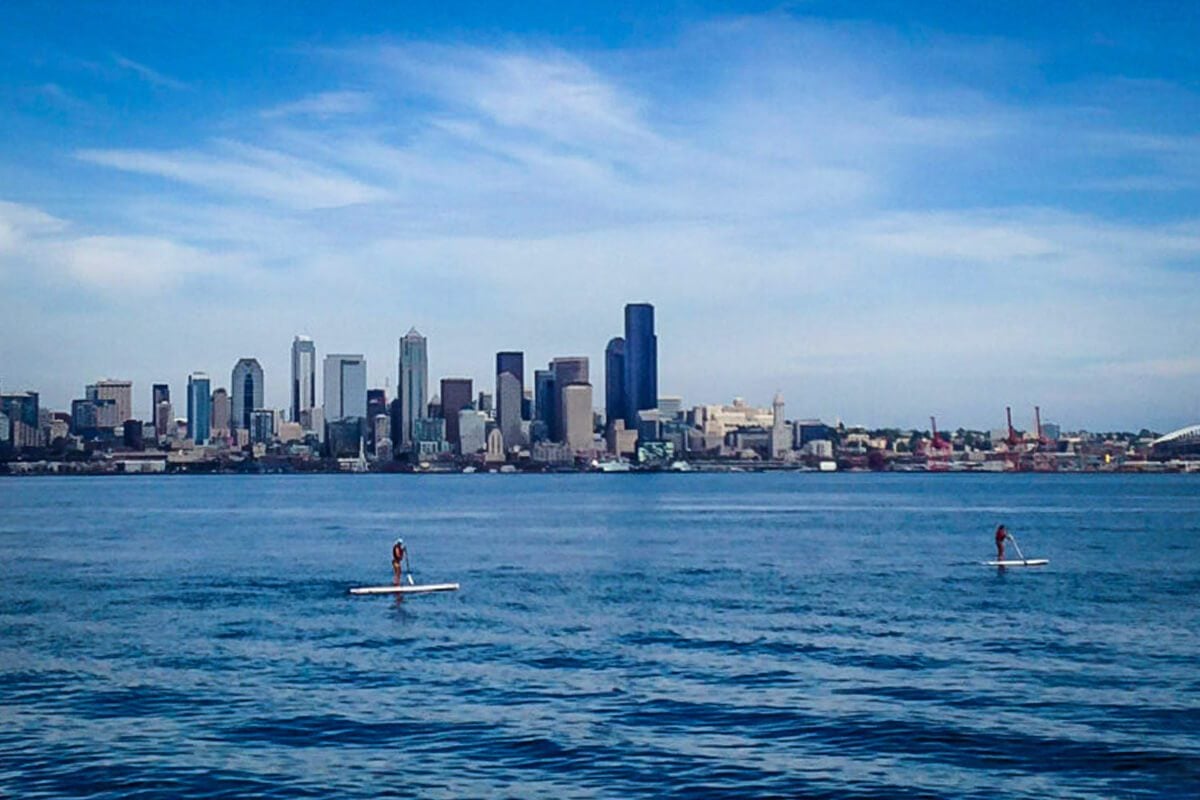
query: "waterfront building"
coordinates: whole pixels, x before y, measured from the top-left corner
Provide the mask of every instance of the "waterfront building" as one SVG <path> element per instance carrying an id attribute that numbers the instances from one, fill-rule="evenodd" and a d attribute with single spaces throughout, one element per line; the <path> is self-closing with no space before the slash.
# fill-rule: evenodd
<path id="1" fill-rule="evenodd" d="M 306 430 L 313 430 L 312 411 L 316 404 L 316 350 L 314 341 L 309 336 L 297 335 L 293 341 L 291 351 L 291 420 L 298 423 Z"/>
<path id="2" fill-rule="evenodd" d="M 473 397 L 473 383 L 471 378 L 444 378 L 440 380 L 441 414 L 445 421 L 445 433 L 446 439 L 454 450 L 460 450 L 460 412 L 465 409 L 474 410 L 472 405 Z"/>
<path id="3" fill-rule="evenodd" d="M 608 452 L 613 455 L 620 456 L 635 455 L 637 448 L 638 431 L 634 430 L 627 430 L 623 419 L 616 419 L 607 425 L 606 443 Z"/>
<path id="4" fill-rule="evenodd" d="M 467 407 L 457 412 L 457 433 L 458 437 L 457 452 L 463 456 L 470 456 L 486 449 L 486 438 L 487 416 L 484 412 Z"/>
<path id="5" fill-rule="evenodd" d="M 210 380 L 207 374 L 200 372 L 196 372 L 189 375 L 187 385 L 187 436 L 197 446 L 207 444 L 211 434 L 211 397 Z"/>
<path id="6" fill-rule="evenodd" d="M 638 411 L 637 418 L 638 423 L 636 430 L 639 444 L 661 440 L 661 418 L 657 408 Z"/>
<path id="7" fill-rule="evenodd" d="M 358 419 L 362 420 L 366 418 L 367 386 L 367 369 L 364 357 L 360 354 L 330 354 L 325 357 L 323 382 L 324 394 L 324 418 L 327 426 L 331 422 L 348 419 Z"/>
<path id="8" fill-rule="evenodd" d="M 264 380 L 263 371 L 258 361 L 253 358 L 242 358 L 237 361 L 232 371 L 230 392 L 232 405 L 229 428 L 250 430 L 251 424 L 251 417 L 254 410 L 262 407 L 264 400 Z M 213 427 L 219 427 L 215 422 Z"/>
<path id="9" fill-rule="evenodd" d="M 654 331 L 654 307 L 648 303 L 637 303 L 625 305 L 624 365 L 625 417 L 627 429 L 636 426 L 638 411 L 657 408 L 657 338 Z"/>
<path id="10" fill-rule="evenodd" d="M 296 422 L 286 421 L 278 423 L 276 430 L 276 438 L 283 443 L 303 442 L 304 438 L 304 431 L 303 426 Z"/>
<path id="11" fill-rule="evenodd" d="M 553 389 L 555 398 L 554 407 L 554 423 L 551 429 L 551 436 L 555 441 L 566 442 L 566 434 L 564 390 L 567 386 L 573 384 L 590 384 L 588 357 L 561 357 L 553 359 L 550 364 L 554 377 Z M 591 411 L 589 402 L 589 423 Z"/>
<path id="12" fill-rule="evenodd" d="M 275 428 L 276 416 L 274 410 L 258 408 L 251 411 L 250 440 L 252 444 L 271 444 L 275 438 Z"/>
<path id="13" fill-rule="evenodd" d="M 557 398 L 555 392 L 554 374 L 552 368 L 544 370 L 534 370 L 534 385 L 535 391 L 533 421 L 540 424 L 531 425 L 531 441 L 538 441 L 547 439 L 552 435 L 555 428 Z"/>
<path id="14" fill-rule="evenodd" d="M 140 451 L 144 448 L 143 431 L 142 421 L 130 419 L 125 421 L 122 426 L 122 444 L 127 449 Z"/>
<path id="15" fill-rule="evenodd" d="M 383 452 L 386 448 L 390 454 L 391 445 L 390 432 L 390 418 L 388 414 L 380 413 L 374 416 L 371 420 L 372 442 L 372 449 L 378 457 L 384 458 Z"/>
<path id="16" fill-rule="evenodd" d="M 496 386 L 495 391 L 496 407 L 495 418 L 507 445 L 511 447 L 522 443 L 521 424 L 523 418 L 524 382 L 524 352 L 514 351 L 503 351 L 496 354 Z"/>
<path id="17" fill-rule="evenodd" d="M 416 420 L 427 418 L 428 360 L 426 339 L 413 327 L 399 342 L 399 361 L 397 395 L 401 403 L 399 427 L 392 435 L 399 446 L 397 450 L 409 448 L 413 442 L 413 426 Z"/>
<path id="18" fill-rule="evenodd" d="M 361 451 L 364 432 L 364 418 L 360 416 L 351 416 L 325 422 L 326 436 L 325 446 L 329 456 L 333 458 L 351 458 L 357 456 Z"/>
<path id="19" fill-rule="evenodd" d="M 7 414 L 3 412 L 0 412 L 0 444 L 6 445 L 10 442 L 11 428 L 11 422 Z"/>
<path id="20" fill-rule="evenodd" d="M 505 441 L 502 433 L 499 428 L 494 428 L 488 432 L 486 439 L 486 445 L 485 462 L 490 463 L 502 463 L 506 461 L 505 446 Z"/>
<path id="21" fill-rule="evenodd" d="M 112 414 L 115 420 L 110 427 L 116 428 L 123 425 L 125 420 L 132 418 L 132 382 L 127 380 L 102 379 L 87 387 L 86 393 L 87 399 L 98 400 L 113 400 L 114 406 Z"/>
<path id="22" fill-rule="evenodd" d="M 594 435 L 592 409 L 592 386 L 587 383 L 571 383 L 563 388 L 563 411 L 564 441 L 572 452 L 586 451 L 594 449 Z"/>
<path id="23" fill-rule="evenodd" d="M 621 337 L 615 337 L 608 342 L 605 352 L 605 405 L 606 427 L 611 428 L 617 419 L 625 421 L 625 340 Z"/>
<path id="24" fill-rule="evenodd" d="M 233 420 L 230 397 L 224 388 L 217 388 L 212 395 L 212 410 L 211 435 L 213 439 L 223 440 L 230 438 L 232 429 L 231 424 Z"/>

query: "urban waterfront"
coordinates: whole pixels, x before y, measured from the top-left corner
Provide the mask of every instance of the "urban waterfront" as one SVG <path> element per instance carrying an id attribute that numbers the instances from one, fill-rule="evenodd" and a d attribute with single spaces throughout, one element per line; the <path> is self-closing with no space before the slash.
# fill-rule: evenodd
<path id="1" fill-rule="evenodd" d="M 1200 498 L 1191 475 L 821 475 L 779 473 L 645 475 L 634 481 L 594 476 L 455 476 L 416 482 L 388 476 L 132 476 L 121 482 L 70 476 L 0 481 L 0 716 L 0 791 L 14 797 L 767 797 L 1193 797 L 1200 782 L 1200 606 Z M 459 593 L 405 600 L 348 597 L 348 586 L 390 581 L 389 547 L 398 535 L 406 540 L 419 581 L 461 581 Z M 1051 559 L 1043 569 L 998 571 L 979 564 L 994 554 L 991 532 L 1003 521 L 1029 556 Z"/>

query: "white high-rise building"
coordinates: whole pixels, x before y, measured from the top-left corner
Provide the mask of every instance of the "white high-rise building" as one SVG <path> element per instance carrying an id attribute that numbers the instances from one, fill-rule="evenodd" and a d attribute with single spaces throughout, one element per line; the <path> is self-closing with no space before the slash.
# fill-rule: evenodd
<path id="1" fill-rule="evenodd" d="M 564 387 L 562 392 L 564 416 L 563 420 L 564 442 L 572 452 L 592 450 L 594 446 L 592 399 L 592 385 L 587 383 L 573 383 Z"/>
<path id="2" fill-rule="evenodd" d="M 792 433 L 785 420 L 785 406 L 782 392 L 777 392 L 772 402 L 772 425 L 770 435 L 770 454 L 772 459 L 783 459 L 791 449 L 792 441 Z"/>
<path id="3" fill-rule="evenodd" d="M 316 345 L 310 337 L 298 334 L 293 341 L 291 355 L 291 420 L 300 424 L 306 430 L 313 430 L 312 410 L 316 405 Z"/>
<path id="4" fill-rule="evenodd" d="M 366 361 L 361 354 L 329 354 L 324 360 L 323 386 L 324 390 L 324 422 L 329 423 L 348 418 L 366 418 L 367 388 Z"/>

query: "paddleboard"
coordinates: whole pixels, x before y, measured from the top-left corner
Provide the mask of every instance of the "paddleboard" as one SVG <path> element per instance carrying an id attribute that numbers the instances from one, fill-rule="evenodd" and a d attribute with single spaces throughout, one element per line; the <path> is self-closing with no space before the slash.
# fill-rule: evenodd
<path id="1" fill-rule="evenodd" d="M 397 586 L 393 585 L 365 587 L 356 587 L 349 590 L 351 594 L 360 595 L 397 594 L 403 595 L 453 591 L 457 591 L 461 585 L 457 583 L 444 583 L 442 584 L 408 585 Z"/>
<path id="2" fill-rule="evenodd" d="M 991 561 L 981 562 L 988 566 L 1001 567 L 1022 567 L 1043 566 L 1049 563 L 1049 559 L 1028 559 L 1024 560 L 1015 560 Z"/>

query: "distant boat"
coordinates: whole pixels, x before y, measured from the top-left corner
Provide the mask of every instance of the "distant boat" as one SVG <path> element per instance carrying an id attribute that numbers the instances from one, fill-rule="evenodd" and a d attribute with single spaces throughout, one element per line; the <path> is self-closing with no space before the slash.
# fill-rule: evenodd
<path id="1" fill-rule="evenodd" d="M 682 460 L 678 460 L 671 463 L 670 470 L 678 472 L 689 472 L 694 470 L 691 464 Z"/>
<path id="2" fill-rule="evenodd" d="M 632 470 L 632 465 L 627 461 L 623 459 L 616 459 L 614 460 L 597 461 L 592 464 L 597 471 L 607 473 L 628 472 Z"/>

